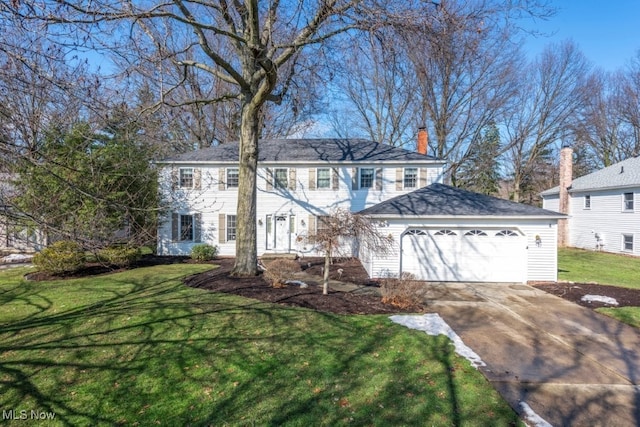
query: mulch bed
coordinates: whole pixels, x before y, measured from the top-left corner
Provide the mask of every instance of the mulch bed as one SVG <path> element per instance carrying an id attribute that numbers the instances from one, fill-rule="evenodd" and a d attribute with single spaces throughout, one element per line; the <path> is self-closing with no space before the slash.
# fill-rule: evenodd
<path id="1" fill-rule="evenodd" d="M 322 287 L 312 284 L 307 288 L 301 288 L 297 285 L 291 285 L 281 288 L 272 288 L 262 277 L 238 278 L 229 276 L 235 259 L 230 258 L 221 258 L 214 262 L 219 268 L 189 277 L 185 281 L 187 286 L 238 295 L 263 301 L 291 306 L 310 308 L 314 310 L 339 314 L 390 314 L 411 311 L 401 309 L 392 305 L 382 303 L 380 297 L 353 293 L 330 290 L 327 296 L 322 294 Z M 366 272 L 358 260 L 352 259 L 343 259 L 333 263 L 331 278 L 362 285 L 374 286 L 377 284 L 369 279 Z M 321 283 L 321 271 L 323 260 L 316 258 L 306 258 L 298 262 L 307 274 L 316 275 Z M 333 270 L 342 269 L 342 273 L 339 278 Z"/>
<path id="2" fill-rule="evenodd" d="M 594 309 L 602 307 L 618 307 L 631 306 L 640 307 L 640 290 L 623 288 L 620 287 L 594 284 L 574 283 L 563 283 L 557 283 L 535 284 L 535 287 L 578 304 L 582 306 Z M 586 295 L 595 295 L 613 298 L 618 302 L 618 306 L 610 305 L 596 301 L 590 302 L 582 301 L 582 297 Z"/>
<path id="3" fill-rule="evenodd" d="M 304 307 L 319 311 L 341 314 L 387 314 L 422 311 L 421 307 L 403 309 L 384 303 L 376 296 L 329 290 L 329 295 L 323 295 L 321 286 L 312 284 L 307 288 L 291 285 L 281 288 L 273 288 L 260 276 L 245 278 L 232 277 L 230 273 L 234 263 L 234 258 L 219 258 L 211 263 L 221 267 L 184 279 L 187 286 L 238 295 L 263 301 L 291 306 Z M 592 309 L 610 306 L 599 301 L 587 302 L 580 299 L 586 295 L 596 295 L 614 298 L 618 303 L 617 307 L 632 306 L 640 307 L 640 290 L 593 284 L 573 283 L 534 283 L 535 287 L 578 304 Z M 377 286 L 377 282 L 371 280 L 357 258 L 335 259 L 331 272 L 331 279 L 367 286 Z M 127 269 L 97 263 L 88 265 L 83 269 L 67 275 L 53 275 L 40 272 L 29 273 L 25 278 L 36 281 L 79 278 L 122 271 Z M 194 261 L 187 257 L 147 255 L 130 268 L 179 263 L 189 263 Z M 316 283 L 320 285 L 324 260 L 320 258 L 305 258 L 298 261 L 305 273 L 317 277 Z M 341 276 L 337 272 L 338 268 L 342 270 Z"/>

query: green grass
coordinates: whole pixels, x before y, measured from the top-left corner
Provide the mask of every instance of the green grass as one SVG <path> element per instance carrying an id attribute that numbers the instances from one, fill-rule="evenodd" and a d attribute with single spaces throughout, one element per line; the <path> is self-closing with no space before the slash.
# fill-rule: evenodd
<path id="1" fill-rule="evenodd" d="M 453 353 L 453 347 L 445 336 L 434 337 L 391 323 L 386 316 L 342 316 L 262 303 L 253 300 L 184 287 L 179 279 L 211 267 L 202 265 L 182 264 L 139 269 L 111 275 L 78 280 L 33 283 L 22 280 L 25 269 L 10 269 L 0 273 L 0 411 L 31 415 L 31 410 L 56 413 L 55 421 L 45 425 L 280 425 L 297 426 L 320 425 L 424 425 L 505 426 L 517 421 L 517 417 L 479 372 Z M 24 421 L 2 421 L 9 426 L 22 426 Z"/>
<path id="2" fill-rule="evenodd" d="M 599 312 L 606 315 L 614 318 L 622 322 L 640 329 L 640 307 L 621 307 L 619 308 L 599 308 L 595 310 Z"/>
<path id="3" fill-rule="evenodd" d="M 559 248 L 558 252 L 559 280 L 564 280 L 576 282 L 594 282 L 604 285 L 611 285 L 635 289 L 640 289 L 640 258 L 602 252 L 598 252 L 572 248 Z M 627 324 L 640 328 L 640 307 L 623 307 L 619 308 L 602 308 L 596 310 L 599 312 L 605 314 Z"/>
<path id="4" fill-rule="evenodd" d="M 594 282 L 605 285 L 612 285 L 629 288 L 640 289 L 640 257 L 636 257 L 570 248 L 558 248 L 558 254 L 559 280 L 579 282 Z"/>

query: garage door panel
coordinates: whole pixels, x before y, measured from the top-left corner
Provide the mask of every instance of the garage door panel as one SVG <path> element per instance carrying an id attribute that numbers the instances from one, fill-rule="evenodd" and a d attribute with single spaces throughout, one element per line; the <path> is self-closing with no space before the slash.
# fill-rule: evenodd
<path id="1" fill-rule="evenodd" d="M 526 270 L 526 239 L 517 233 L 496 236 L 495 230 L 484 235 L 465 235 L 465 230 L 453 230 L 455 235 L 438 235 L 439 230 L 429 230 L 422 234 L 403 235 L 402 258 L 402 271 L 411 273 L 424 280 L 439 281 L 502 282 L 521 282 L 525 280 Z"/>

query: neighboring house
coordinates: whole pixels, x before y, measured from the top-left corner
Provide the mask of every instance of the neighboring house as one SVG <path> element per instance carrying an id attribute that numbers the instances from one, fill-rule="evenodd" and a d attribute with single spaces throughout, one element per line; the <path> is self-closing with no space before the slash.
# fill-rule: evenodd
<path id="1" fill-rule="evenodd" d="M 640 158 L 633 157 L 595 172 L 572 180 L 572 148 L 566 147 L 561 151 L 560 172 L 560 185 L 542 193 L 544 208 L 567 214 L 569 218 L 559 228 L 559 245 L 634 255 L 640 255 L 640 178 Z"/>
<path id="2" fill-rule="evenodd" d="M 301 139 L 261 141 L 258 166 L 257 223 L 258 255 L 277 252 L 316 256 L 321 254 L 304 239 L 322 225 L 322 218 L 337 208 L 368 214 L 377 220 L 381 231 L 391 233 L 397 240 L 396 254 L 384 258 L 352 248 L 373 278 L 410 272 L 425 280 L 525 282 L 531 280 L 555 280 L 557 272 L 556 225 L 561 215 L 503 200 L 464 191 L 442 185 L 444 161 L 426 155 L 426 132 L 421 130 L 418 136 L 418 153 L 370 141 L 353 139 Z M 235 242 L 238 175 L 238 144 L 223 144 L 158 162 L 161 194 L 171 207 L 160 223 L 158 233 L 158 253 L 170 255 L 189 254 L 194 244 L 201 242 L 218 245 L 220 255 L 235 255 Z"/>
<path id="3" fill-rule="evenodd" d="M 33 252 L 42 248 L 45 239 L 39 230 L 24 225 L 25 221 L 22 221 L 23 216 L 16 212 L 11 205 L 10 201 L 11 197 L 14 193 L 14 189 L 11 183 L 14 176 L 7 173 L 0 173 L 0 254 L 16 252 Z"/>

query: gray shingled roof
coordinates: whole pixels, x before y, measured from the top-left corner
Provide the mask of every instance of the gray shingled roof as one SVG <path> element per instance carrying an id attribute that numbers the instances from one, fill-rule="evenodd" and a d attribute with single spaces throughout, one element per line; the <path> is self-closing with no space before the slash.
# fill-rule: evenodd
<path id="1" fill-rule="evenodd" d="M 269 139 L 260 141 L 259 150 L 259 162 L 296 162 L 300 161 L 315 162 L 365 162 L 388 161 L 413 161 L 436 160 L 434 157 L 403 149 L 362 139 Z M 238 162 L 239 143 L 228 143 L 199 150 L 193 151 L 163 160 L 157 163 L 172 163 L 176 162 L 189 163 L 199 163 Z"/>
<path id="2" fill-rule="evenodd" d="M 633 157 L 620 162 L 587 175 L 574 179 L 570 187 L 570 192 L 594 190 L 614 188 L 622 188 L 640 186 L 640 157 Z M 553 195 L 559 193 L 559 187 L 557 186 L 541 193 L 542 196 Z"/>
<path id="3" fill-rule="evenodd" d="M 436 183 L 380 203 L 359 212 L 362 214 L 376 216 L 465 216 L 536 217 L 561 218 L 566 216 L 548 210 L 476 193 L 441 184 Z"/>

